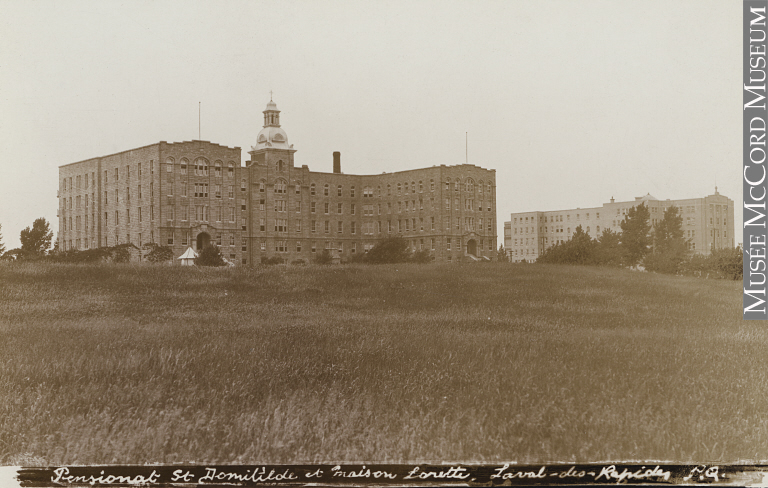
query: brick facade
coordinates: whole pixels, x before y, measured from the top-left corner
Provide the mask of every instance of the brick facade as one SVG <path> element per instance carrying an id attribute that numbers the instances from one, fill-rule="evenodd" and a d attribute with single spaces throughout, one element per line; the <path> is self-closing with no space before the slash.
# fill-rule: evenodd
<path id="1" fill-rule="evenodd" d="M 312 261 L 326 248 L 343 262 L 365 252 L 383 238 L 400 235 L 407 240 L 413 250 L 427 249 L 438 262 L 496 258 L 496 199 L 495 172 L 472 165 L 439 166 L 377 175 L 349 175 L 341 172 L 339 158 L 334 173 L 315 172 L 294 165 L 295 150 L 280 127 L 278 110 L 271 101 L 264 113 L 264 126 L 244 168 L 241 164 L 241 150 L 201 141 L 160 143 L 60 167 L 59 245 L 62 250 L 91 248 L 131 242 L 139 246 L 148 242 L 171 246 L 177 258 L 189 247 L 196 249 L 210 241 L 219 245 L 225 258 L 237 264 L 252 264 L 275 255 L 289 261 Z M 90 178 L 86 188 L 83 178 Z"/>

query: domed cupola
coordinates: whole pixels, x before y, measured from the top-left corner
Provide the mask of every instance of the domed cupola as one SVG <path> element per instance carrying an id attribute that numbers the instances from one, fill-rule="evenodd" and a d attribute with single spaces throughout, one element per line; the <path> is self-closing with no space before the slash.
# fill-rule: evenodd
<path id="1" fill-rule="evenodd" d="M 259 133 L 257 137 L 257 145 L 252 147 L 253 150 L 268 148 L 290 149 L 286 132 L 280 127 L 279 116 L 280 112 L 277 108 L 276 104 L 271 99 L 264 111 L 264 127 Z"/>

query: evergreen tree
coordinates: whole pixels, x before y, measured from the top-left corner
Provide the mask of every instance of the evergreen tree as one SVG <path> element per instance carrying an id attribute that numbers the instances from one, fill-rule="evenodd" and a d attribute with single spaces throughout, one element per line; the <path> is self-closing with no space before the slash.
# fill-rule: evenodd
<path id="1" fill-rule="evenodd" d="M 677 274 L 682 263 L 686 260 L 688 253 L 688 242 L 684 237 L 684 233 L 682 229 L 682 218 L 677 207 L 671 206 L 665 211 L 663 219 L 656 224 L 653 230 L 653 255 L 646 257 L 646 268 L 653 271 L 673 274 Z"/>
<path id="2" fill-rule="evenodd" d="M 0 223 L 0 257 L 5 251 L 5 246 L 2 241 L 2 236 L 1 229 L 2 231 L 2 226 Z"/>
<path id="3" fill-rule="evenodd" d="M 195 265 L 202 266 L 214 266 L 212 267 L 223 266 L 226 264 L 222 256 L 219 247 L 212 244 L 209 244 L 202 249 L 199 254 L 194 260 Z"/>
<path id="4" fill-rule="evenodd" d="M 622 233 L 620 239 L 620 243 L 623 253 L 626 265 L 633 266 L 641 262 L 646 255 L 648 254 L 651 242 L 649 233 L 650 231 L 650 213 L 647 206 L 644 203 L 637 206 L 630 208 L 621 224 Z"/>
<path id="5" fill-rule="evenodd" d="M 39 218 L 35 220 L 31 229 L 28 227 L 21 231 L 20 238 L 22 244 L 21 248 L 24 254 L 28 256 L 43 256 L 50 247 L 53 234 L 49 227 L 49 225 L 45 218 Z"/>
<path id="6" fill-rule="evenodd" d="M 597 240 L 595 254 L 595 263 L 607 266 L 620 266 L 623 260 L 623 255 L 620 243 L 621 235 L 608 228 L 606 228 Z"/>
<path id="7" fill-rule="evenodd" d="M 583 230 L 582 226 L 578 225 L 571 239 L 565 244 L 568 249 L 568 261 L 572 264 L 591 264 L 594 260 L 594 253 L 595 243 Z"/>
<path id="8" fill-rule="evenodd" d="M 500 244 L 497 253 L 497 261 L 500 262 L 506 262 L 508 261 L 508 257 L 506 251 L 503 246 L 503 244 Z"/>

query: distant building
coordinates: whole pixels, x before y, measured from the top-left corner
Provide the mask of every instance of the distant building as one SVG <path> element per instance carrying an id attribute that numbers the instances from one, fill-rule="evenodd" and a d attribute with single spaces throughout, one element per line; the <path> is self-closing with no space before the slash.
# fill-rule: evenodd
<path id="1" fill-rule="evenodd" d="M 294 145 L 289 145 L 287 134 L 280 126 L 279 111 L 271 100 L 264 112 L 264 127 L 258 134 L 245 167 L 241 167 L 241 149 L 225 147 L 205 141 L 164 142 L 59 167 L 59 245 L 61 250 L 93 248 L 131 242 L 139 246 L 149 242 L 172 246 L 176 258 L 189 247 L 198 250 L 210 242 L 217 244 L 228 261 L 245 264 L 258 263 L 263 258 L 278 256 L 290 262 L 299 259 L 310 261 L 326 249 L 343 262 L 372 248 L 382 238 L 399 235 L 407 240 L 412 250 L 428 250 L 438 262 L 495 258 L 496 234 L 496 203 L 495 172 L 472 165 L 439 166 L 375 175 L 343 175 L 340 154 L 333 153 L 333 173 L 311 172 L 306 165 L 294 167 Z"/>
<path id="2" fill-rule="evenodd" d="M 692 252 L 707 255 L 714 249 L 734 247 L 734 202 L 729 198 L 719 194 L 716 187 L 714 194 L 703 198 L 672 200 L 659 200 L 649 194 L 642 197 L 636 197 L 634 201 L 616 202 L 612 199 L 600 207 L 540 212 L 524 212 L 511 214 L 511 220 L 504 223 L 504 247 L 511 261 L 534 261 L 547 248 L 557 243 L 569 240 L 579 225 L 591 238 L 598 238 L 605 229 L 610 229 L 615 232 L 621 232 L 620 224 L 630 208 L 643 203 L 649 208 L 651 227 L 662 219 L 666 209 L 672 206 L 678 207 L 683 223 L 682 227 L 685 238 L 689 240 L 689 248 Z"/>

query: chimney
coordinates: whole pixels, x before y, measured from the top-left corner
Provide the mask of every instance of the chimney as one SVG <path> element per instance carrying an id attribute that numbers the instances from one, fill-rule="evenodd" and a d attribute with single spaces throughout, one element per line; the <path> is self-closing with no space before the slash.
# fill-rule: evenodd
<path id="1" fill-rule="evenodd" d="M 336 151 L 337 152 L 333 152 L 333 173 L 341 173 L 340 152 Z"/>
<path id="2" fill-rule="evenodd" d="M 610 201 L 612 202 L 610 203 L 614 203 L 614 199 L 612 196 Z"/>

